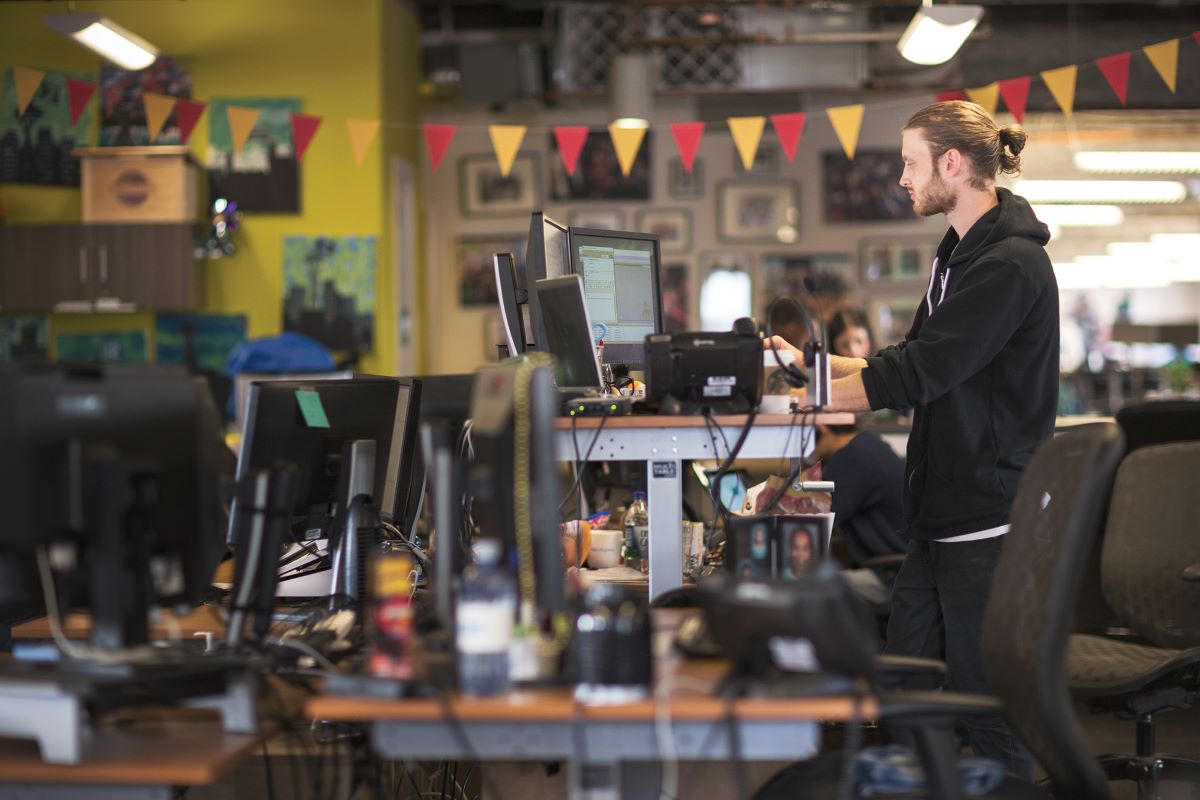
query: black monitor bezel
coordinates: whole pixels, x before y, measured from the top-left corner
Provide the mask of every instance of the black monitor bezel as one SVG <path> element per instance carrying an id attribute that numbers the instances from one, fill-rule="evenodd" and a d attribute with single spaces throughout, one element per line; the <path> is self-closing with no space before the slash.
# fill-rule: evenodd
<path id="1" fill-rule="evenodd" d="M 516 263 L 514 254 L 510 252 L 493 253 L 493 275 L 496 283 L 497 299 L 510 357 L 518 356 L 524 353 L 528 344 L 525 336 L 524 319 L 517 296 Z"/>
<path id="2" fill-rule="evenodd" d="M 548 275 L 545 242 L 545 229 L 547 224 L 561 231 L 566 238 L 567 244 L 566 275 L 574 272 L 574 262 L 570 236 L 570 227 L 562 224 L 546 215 L 544 211 L 536 211 L 531 214 L 530 229 L 525 262 L 525 284 L 528 305 L 532 319 L 533 347 L 540 348 L 545 337 L 540 310 L 536 297 L 532 290 L 538 280 L 550 277 L 562 277 Z"/>

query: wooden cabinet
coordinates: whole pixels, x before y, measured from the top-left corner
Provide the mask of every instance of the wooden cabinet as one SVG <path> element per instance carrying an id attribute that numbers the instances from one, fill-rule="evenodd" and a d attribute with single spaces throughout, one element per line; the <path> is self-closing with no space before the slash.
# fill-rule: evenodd
<path id="1" fill-rule="evenodd" d="M 119 225 L 50 225 L 0 226 L 0 311 L 183 310 L 199 304 L 195 263 L 192 253 L 192 224 L 123 224 Z"/>

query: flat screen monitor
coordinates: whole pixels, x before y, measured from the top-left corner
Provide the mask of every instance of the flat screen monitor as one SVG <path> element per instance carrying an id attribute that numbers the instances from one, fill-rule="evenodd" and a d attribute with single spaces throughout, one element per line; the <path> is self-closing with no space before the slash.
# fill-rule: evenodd
<path id="1" fill-rule="evenodd" d="M 563 276 L 573 271 L 569 241 L 569 229 L 540 212 L 533 212 L 532 217 L 526 255 L 525 285 L 528 290 L 535 285 L 537 280 Z M 536 296 L 531 291 L 529 298 L 530 313 L 535 346 L 541 349 L 544 339 L 541 316 Z"/>
<path id="2" fill-rule="evenodd" d="M 555 382 L 560 391 L 581 392 L 600 392 L 603 388 L 603 381 L 592 340 L 587 304 L 584 297 L 583 280 L 578 274 L 540 280 L 534 286 L 543 315 L 543 322 L 546 333 L 544 350 L 555 357 Z"/>
<path id="3" fill-rule="evenodd" d="M 663 332 L 659 238 L 652 234 L 577 228 L 570 230 L 573 271 L 582 277 L 594 342 L 604 341 L 603 362 L 613 364 L 626 364 L 639 369 L 644 365 L 644 343 L 646 335 Z"/>
<path id="4" fill-rule="evenodd" d="M 513 253 L 496 253 L 493 257 L 493 267 L 499 307 L 509 355 L 515 357 L 524 353 L 527 345 L 524 316 L 521 309 L 521 299 L 516 280 L 515 259 Z"/>

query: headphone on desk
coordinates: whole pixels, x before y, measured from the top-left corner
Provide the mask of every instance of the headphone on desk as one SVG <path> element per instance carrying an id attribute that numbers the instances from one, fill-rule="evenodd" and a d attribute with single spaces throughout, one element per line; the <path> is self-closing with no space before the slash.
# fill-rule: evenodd
<path id="1" fill-rule="evenodd" d="M 802 345 L 803 362 L 806 367 L 812 368 L 816 360 L 816 355 L 824 349 L 822 342 L 823 337 L 819 337 L 812 317 L 804 306 L 790 296 L 779 296 L 772 301 L 766 310 L 766 336 L 784 380 L 791 388 L 804 388 L 809 382 L 808 375 L 793 363 L 784 364 L 773 339 L 772 322 L 773 312 L 780 302 L 790 302 L 800 313 L 804 319 L 809 332 L 809 340 Z M 824 328 L 822 320 L 822 333 Z"/>

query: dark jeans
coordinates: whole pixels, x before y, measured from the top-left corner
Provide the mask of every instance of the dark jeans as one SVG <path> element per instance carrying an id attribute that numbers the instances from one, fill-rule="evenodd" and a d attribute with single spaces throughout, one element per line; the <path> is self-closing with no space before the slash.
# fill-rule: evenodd
<path id="1" fill-rule="evenodd" d="M 887 632 L 886 653 L 940 659 L 946 662 L 945 690 L 967 693 L 991 694 L 984 679 L 981 645 L 982 621 L 1001 547 L 1007 536 L 973 541 L 950 543 L 912 540 L 895 580 L 892 592 L 892 609 Z M 1034 779 L 1033 759 L 1001 715 L 968 716 L 963 722 L 967 741 L 975 754 L 1000 761 L 1008 771 L 1028 780 Z"/>

